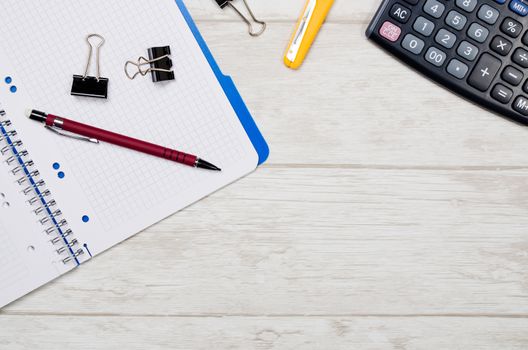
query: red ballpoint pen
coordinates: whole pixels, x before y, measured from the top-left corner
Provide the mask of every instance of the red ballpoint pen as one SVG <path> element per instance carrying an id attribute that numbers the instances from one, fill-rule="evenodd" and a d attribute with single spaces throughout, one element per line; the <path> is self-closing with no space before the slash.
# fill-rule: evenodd
<path id="1" fill-rule="evenodd" d="M 221 171 L 221 169 L 210 163 L 201 159 L 196 156 L 133 138 L 108 131 L 87 125 L 54 115 L 34 110 L 27 110 L 27 116 L 32 120 L 44 123 L 47 128 L 62 135 L 71 137 L 96 143 L 105 142 L 147 154 L 179 163 L 193 167 L 216 171 Z M 61 130 L 75 134 L 76 136 L 69 135 L 61 133 L 59 130 Z"/>

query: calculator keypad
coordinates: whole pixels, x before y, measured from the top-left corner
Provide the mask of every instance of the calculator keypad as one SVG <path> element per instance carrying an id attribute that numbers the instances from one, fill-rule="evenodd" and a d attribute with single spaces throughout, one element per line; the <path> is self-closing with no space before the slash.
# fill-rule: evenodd
<path id="1" fill-rule="evenodd" d="M 499 11 L 493 7 L 492 7 L 488 5 L 483 5 L 480 9 L 478 13 L 478 18 L 483 21 L 490 25 L 492 25 L 496 23 L 500 15 Z"/>
<path id="2" fill-rule="evenodd" d="M 468 80 L 468 84 L 479 90 L 484 92 L 490 87 L 502 64 L 500 60 L 491 55 L 487 53 L 484 53 L 479 60 L 474 69 Z"/>
<path id="3" fill-rule="evenodd" d="M 513 96 L 513 91 L 509 88 L 501 84 L 497 84 L 492 91 L 491 95 L 494 99 L 503 104 L 506 104 L 510 102 Z"/>
<path id="4" fill-rule="evenodd" d="M 467 12 L 471 12 L 476 8 L 478 1 L 476 0 L 456 0 L 456 6 L 457 6 Z"/>
<path id="5" fill-rule="evenodd" d="M 467 22 L 467 17 L 458 12 L 454 10 L 450 11 L 446 18 L 446 24 L 452 28 L 456 30 L 461 31 L 465 26 Z"/>
<path id="6" fill-rule="evenodd" d="M 373 21 L 367 33 L 369 37 L 407 63 L 454 91 L 488 108 L 528 125 L 528 71 L 528 36 L 528 0 L 383 0 L 380 11 Z"/>
<path id="7" fill-rule="evenodd" d="M 479 53 L 479 49 L 474 45 L 467 41 L 462 41 L 459 46 L 457 50 L 457 54 L 461 57 L 469 61 L 474 61 Z"/>
<path id="8" fill-rule="evenodd" d="M 520 15 L 520 16 L 524 16 L 528 15 L 528 4 L 522 0 L 512 0 L 510 3 L 509 8 L 514 12 Z M 499 0 L 501 1 L 503 0 Z"/>
<path id="9" fill-rule="evenodd" d="M 436 19 L 440 18 L 443 14 L 445 10 L 445 5 L 441 2 L 437 0 L 427 0 L 426 4 L 424 6 L 424 12 Z"/>
<path id="10" fill-rule="evenodd" d="M 425 56 L 426 61 L 433 65 L 437 67 L 441 67 L 444 63 L 447 57 L 446 53 L 439 49 L 435 47 L 430 47 Z"/>
<path id="11" fill-rule="evenodd" d="M 523 29 L 523 27 L 521 23 L 517 21 L 512 18 L 508 17 L 508 18 L 504 19 L 500 28 L 502 32 L 509 36 L 513 38 L 517 38 L 519 36 Z"/>
<path id="12" fill-rule="evenodd" d="M 408 22 L 411 15 L 411 10 L 404 6 L 397 3 L 396 5 L 395 3 L 391 10 L 391 17 L 399 22 L 404 24 Z"/>
<path id="13" fill-rule="evenodd" d="M 493 40 L 490 45 L 491 49 L 496 53 L 502 56 L 507 56 L 511 51 L 513 46 L 512 42 L 505 38 L 501 36 L 496 36 Z"/>
<path id="14" fill-rule="evenodd" d="M 520 97 L 517 97 L 513 105 L 514 110 L 526 116 L 528 116 L 528 100 L 527 98 L 523 96 L 518 96 Z"/>
<path id="15" fill-rule="evenodd" d="M 504 70 L 502 74 L 502 79 L 506 82 L 513 86 L 517 86 L 521 84 L 521 83 L 524 78 L 524 74 L 519 70 L 512 66 L 507 66 Z"/>
<path id="16" fill-rule="evenodd" d="M 442 46 L 449 49 L 452 48 L 455 44 L 457 39 L 456 35 L 452 33 L 445 29 L 440 29 L 437 34 L 436 37 L 435 41 Z"/>
<path id="17" fill-rule="evenodd" d="M 424 41 L 417 37 L 412 34 L 407 34 L 403 40 L 402 43 L 402 47 L 412 53 L 416 55 L 417 55 L 421 54 L 425 46 L 425 45 Z"/>
<path id="18" fill-rule="evenodd" d="M 467 35 L 472 39 L 478 42 L 479 43 L 484 43 L 488 37 L 490 33 L 488 29 L 481 25 L 475 22 L 476 23 L 472 23 L 468 30 Z"/>
<path id="19" fill-rule="evenodd" d="M 447 68 L 447 72 L 458 79 L 463 79 L 467 74 L 469 70 L 469 67 L 465 64 L 457 59 L 452 59 Z"/>
<path id="20" fill-rule="evenodd" d="M 523 68 L 528 68 L 528 51 L 522 48 L 517 48 L 519 49 L 516 49 L 512 57 L 512 60 Z"/>
<path id="21" fill-rule="evenodd" d="M 416 32 L 423 35 L 424 36 L 429 37 L 433 32 L 435 28 L 435 26 L 433 22 L 423 17 L 418 17 L 414 23 L 413 27 Z"/>

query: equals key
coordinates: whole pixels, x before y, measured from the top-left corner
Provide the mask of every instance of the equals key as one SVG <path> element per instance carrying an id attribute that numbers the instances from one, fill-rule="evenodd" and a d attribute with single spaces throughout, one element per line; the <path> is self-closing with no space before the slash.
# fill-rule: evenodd
<path id="1" fill-rule="evenodd" d="M 487 53 L 484 53 L 479 60 L 471 74 L 468 79 L 468 84 L 480 91 L 484 92 L 488 90 L 500 69 L 502 64 L 500 60 Z"/>
<path id="2" fill-rule="evenodd" d="M 501 84 L 497 84 L 494 88 L 491 93 L 491 95 L 494 99 L 503 104 L 506 104 L 510 102 L 513 96 L 513 91 L 507 87 Z"/>

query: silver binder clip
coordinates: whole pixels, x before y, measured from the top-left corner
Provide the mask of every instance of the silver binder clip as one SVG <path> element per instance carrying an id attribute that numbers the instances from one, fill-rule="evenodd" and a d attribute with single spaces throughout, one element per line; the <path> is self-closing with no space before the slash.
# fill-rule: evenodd
<path id="1" fill-rule="evenodd" d="M 160 82 L 174 80 L 175 76 L 173 69 L 172 71 L 173 64 L 171 57 L 171 51 L 170 46 L 165 46 L 163 47 L 153 47 L 148 49 L 148 53 L 149 59 L 142 56 L 138 58 L 137 62 L 131 61 L 127 61 L 124 68 L 126 76 L 131 80 L 134 80 L 138 75 L 145 76 L 149 73 L 152 73 L 152 78 L 153 82 Z M 132 65 L 138 70 L 132 76 L 129 71 L 129 66 Z"/>
<path id="2" fill-rule="evenodd" d="M 246 0 L 242 0 L 252 20 L 256 23 L 261 27 L 259 31 L 254 31 L 253 24 L 237 7 L 232 4 L 232 0 L 215 0 L 222 10 L 227 6 L 231 7 L 243 20 L 248 26 L 248 31 L 251 36 L 255 37 L 259 36 L 265 32 L 266 28 L 266 23 L 257 19 L 248 4 Z"/>

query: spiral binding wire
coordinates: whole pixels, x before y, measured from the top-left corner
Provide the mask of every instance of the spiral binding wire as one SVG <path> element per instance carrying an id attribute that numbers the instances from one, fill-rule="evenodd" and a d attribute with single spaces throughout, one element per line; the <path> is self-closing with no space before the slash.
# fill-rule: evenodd
<path id="1" fill-rule="evenodd" d="M 57 203 L 52 197 L 50 190 L 46 188 L 46 184 L 44 180 L 39 178 L 41 173 L 36 169 L 33 161 L 28 158 L 29 154 L 27 150 L 23 149 L 23 142 L 17 139 L 17 132 L 13 128 L 10 120 L 5 119 L 6 115 L 5 111 L 0 109 L 0 156 L 3 160 L 10 167 L 10 173 L 16 177 L 15 183 L 22 186 L 21 193 L 28 197 L 27 203 L 33 208 L 32 211 L 37 218 L 37 222 L 43 226 L 43 232 L 49 237 L 49 241 L 54 250 L 63 264 L 68 264 L 73 262 L 79 266 L 79 256 L 85 253 L 80 246 L 71 229 L 69 229 L 67 220 L 63 218 L 61 210 L 57 208 Z"/>

